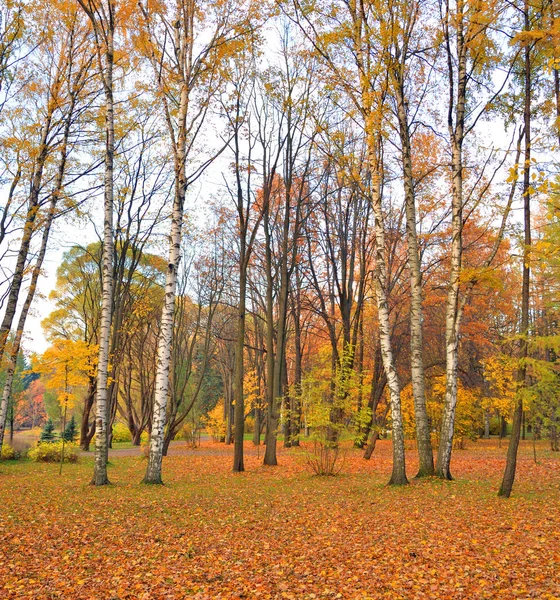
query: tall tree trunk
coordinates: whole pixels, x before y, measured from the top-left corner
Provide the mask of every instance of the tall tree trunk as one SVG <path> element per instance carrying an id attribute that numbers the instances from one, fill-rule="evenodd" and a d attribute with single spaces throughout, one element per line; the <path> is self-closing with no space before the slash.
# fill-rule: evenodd
<path id="1" fill-rule="evenodd" d="M 523 182 L 524 230 L 521 322 L 519 356 L 519 365 L 517 373 L 517 384 L 518 388 L 511 435 L 508 447 L 505 470 L 498 495 L 509 498 L 512 492 L 516 471 L 517 456 L 523 417 L 523 402 L 521 389 L 526 383 L 527 373 L 526 360 L 528 356 L 529 317 L 530 287 L 531 233 L 530 175 L 531 157 L 531 86 L 532 82 L 531 45 L 526 44 L 524 55 L 524 122 L 525 136 Z M 524 25 L 525 31 L 530 31 L 529 8 L 528 0 L 524 0 Z"/>
<path id="2" fill-rule="evenodd" d="M 184 172 L 179 172 L 172 217 L 168 264 L 166 275 L 165 298 L 158 342 L 155 393 L 151 435 L 147 470 L 143 482 L 150 484 L 163 484 L 161 473 L 164 444 L 164 435 L 166 420 L 166 412 L 169 393 L 171 357 L 171 347 L 173 335 L 177 276 L 180 257 L 183 210 L 186 187 Z"/>
<path id="3" fill-rule="evenodd" d="M 32 273 L 27 295 L 21 310 L 6 375 L 5 385 L 0 403 L 0 452 L 2 447 L 9 399 L 11 395 L 14 375 L 17 364 L 17 357 L 19 353 L 23 334 L 28 314 L 35 296 L 38 281 L 47 249 L 52 224 L 55 217 L 57 203 L 62 191 L 67 161 L 68 141 L 77 98 L 75 90 L 71 92 L 71 100 L 65 122 L 59 161 L 50 203 L 47 212 L 46 219 L 42 225 L 43 231 L 39 252 Z M 38 205 L 40 177 L 36 177 L 32 187 L 35 205 Z M 46 138 L 44 134 L 42 146 L 44 156 L 42 160 L 46 159 Z M 43 168 L 43 162 L 38 170 L 42 173 Z M 48 121 L 50 129 L 50 115 Z M 35 209 L 34 220 L 37 213 Z M 22 255 L 20 250 L 19 259 Z M 0 338 L 4 335 L 0 333 Z"/>
<path id="4" fill-rule="evenodd" d="M 451 266 L 446 308 L 445 346 L 446 352 L 446 390 L 435 474 L 444 479 L 451 479 L 450 464 L 453 445 L 454 427 L 457 401 L 459 333 L 462 311 L 459 297 L 463 247 L 463 163 L 462 148 L 463 144 L 467 81 L 467 52 L 463 31 L 464 25 L 463 21 L 465 8 L 463 0 L 458 0 L 456 22 L 457 74 L 457 83 L 454 79 L 454 61 L 451 48 L 451 39 L 449 30 L 451 17 L 447 8 L 446 17 L 446 47 L 448 63 L 449 90 L 448 125 L 452 157 L 452 195 L 451 226 L 452 230 L 451 251 Z"/>
<path id="5" fill-rule="evenodd" d="M 265 457 L 264 464 L 269 465 L 277 465 L 277 458 L 276 453 L 280 403 L 284 395 L 286 334 L 289 283 L 287 263 L 287 242 L 283 248 L 283 257 L 281 267 L 280 285 L 278 303 L 276 346 L 274 354 L 274 377 L 271 383 L 272 391 L 272 402 L 269 406 L 268 413 Z"/>
<path id="6" fill-rule="evenodd" d="M 33 271 L 27 295 L 22 308 L 18 322 L 14 341 L 10 354 L 10 359 L 7 367 L 5 383 L 2 396 L 0 403 L 0 452 L 2 447 L 4 435 L 8 404 L 11 395 L 14 376 L 17 364 L 17 358 L 19 354 L 21 342 L 27 317 L 36 292 L 37 285 L 47 248 L 51 226 L 55 215 L 57 201 L 62 183 L 62 177 L 56 190 L 53 194 L 45 223 L 43 225 L 43 233 L 40 248 Z M 62 174 L 64 171 L 64 167 L 62 167 Z"/>
<path id="7" fill-rule="evenodd" d="M 31 179 L 27 212 L 13 276 L 8 291 L 6 310 L 0 326 L 0 361 L 2 360 L 8 338 L 16 312 L 20 292 L 24 277 L 26 264 L 33 234 L 35 232 L 36 220 L 39 209 L 39 199 L 43 178 L 43 174 L 50 149 L 50 142 L 53 114 L 57 106 L 58 99 L 52 96 L 59 93 L 61 72 L 59 63 L 55 81 L 49 91 L 50 95 L 45 120 L 41 133 L 41 139 L 38 150 L 38 154 Z M 16 179 L 20 178 L 18 173 Z M 62 53 L 59 59 L 62 60 Z"/>
<path id="8" fill-rule="evenodd" d="M 407 484 L 405 461 L 404 432 L 400 396 L 400 386 L 393 354 L 387 294 L 386 254 L 385 241 L 384 220 L 380 186 L 380 180 L 372 182 L 372 207 L 374 215 L 376 244 L 375 253 L 375 268 L 374 279 L 379 325 L 379 337 L 383 364 L 387 379 L 390 400 L 392 425 L 393 468 L 389 484 L 396 485 Z M 372 161 L 374 178 L 380 179 L 375 157 Z M 370 152 L 378 152 L 374 141 L 370 141 Z"/>
<path id="9" fill-rule="evenodd" d="M 113 200 L 114 178 L 114 153 L 115 149 L 114 130 L 113 70 L 114 62 L 114 7 L 109 1 L 109 12 L 106 33 L 104 59 L 105 65 L 100 64 L 105 92 L 105 127 L 106 135 L 104 193 L 104 228 L 102 284 L 102 304 L 100 324 L 96 408 L 95 464 L 92 484 L 98 486 L 110 483 L 107 475 L 108 447 L 107 425 L 109 420 L 108 409 L 108 386 L 109 350 L 112 320 L 113 282 Z M 101 29 L 96 16 L 89 14 L 94 28 Z"/>
<path id="10" fill-rule="evenodd" d="M 293 402 L 292 406 L 293 414 L 291 439 L 292 437 L 292 446 L 300 446 L 300 435 L 302 408 L 301 404 L 302 386 L 302 342 L 301 319 L 301 281 L 297 264 L 296 265 L 296 286 L 293 316 L 294 322 L 294 367 Z"/>
<path id="11" fill-rule="evenodd" d="M 417 477 L 430 476 L 434 474 L 434 464 L 428 416 L 426 406 L 425 383 L 425 376 L 423 358 L 423 337 L 422 284 L 421 265 L 416 223 L 416 206 L 412 166 L 410 133 L 404 93 L 404 82 L 400 71 L 396 79 L 397 111 L 402 152 L 402 164 L 403 168 L 408 249 L 408 264 L 410 273 L 411 293 L 410 327 L 411 337 L 410 341 L 411 351 L 411 380 L 413 395 L 416 430 L 416 437 L 419 460 L 419 469 Z"/>
<path id="12" fill-rule="evenodd" d="M 265 257 L 266 279 L 266 369 L 267 378 L 266 397 L 267 402 L 266 419 L 264 465 L 277 466 L 276 447 L 276 441 L 278 422 L 275 393 L 275 378 L 278 374 L 275 370 L 275 333 L 273 287 L 274 287 L 272 259 L 272 245 L 270 225 L 270 198 L 267 197 L 263 213 L 263 223 L 265 234 Z"/>
<path id="13" fill-rule="evenodd" d="M 246 251 L 244 240 L 241 240 L 242 244 L 239 287 L 238 327 L 235 352 L 234 391 L 235 404 L 234 409 L 234 453 L 233 472 L 244 472 L 244 458 L 243 453 L 244 431 L 244 349 L 246 310 L 247 265 L 246 256 Z"/>

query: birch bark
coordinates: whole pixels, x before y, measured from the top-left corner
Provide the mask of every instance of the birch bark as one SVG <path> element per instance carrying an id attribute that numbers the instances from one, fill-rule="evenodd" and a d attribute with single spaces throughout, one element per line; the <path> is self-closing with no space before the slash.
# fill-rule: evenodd
<path id="1" fill-rule="evenodd" d="M 6 372 L 6 377 L 1 400 L 0 401 L 0 452 L 3 444 L 9 399 L 11 395 L 14 376 L 26 321 L 28 314 L 36 292 L 37 284 L 46 252 L 52 222 L 54 218 L 57 200 L 57 194 L 54 194 L 50 204 L 46 220 L 43 225 L 43 232 L 41 244 L 32 275 L 27 295 L 21 310 Z"/>
<path id="2" fill-rule="evenodd" d="M 150 437 L 149 457 L 144 483 L 157 484 L 163 483 L 161 475 L 164 444 L 164 432 L 166 421 L 166 411 L 169 393 L 169 382 L 171 358 L 171 351 L 174 323 L 175 298 L 177 282 L 177 272 L 179 263 L 181 246 L 181 236 L 185 187 L 181 186 L 177 191 L 174 202 L 171 229 L 168 265 L 166 275 L 164 306 L 162 312 L 160 332 L 158 342 L 156 376 L 152 429 Z"/>
<path id="3" fill-rule="evenodd" d="M 109 349 L 112 321 L 113 285 L 113 214 L 115 141 L 114 118 L 114 97 L 113 80 L 114 58 L 115 8 L 114 0 L 107 0 L 106 5 L 100 0 L 77 0 L 91 22 L 95 38 L 96 50 L 105 98 L 105 150 L 103 248 L 102 265 L 102 304 L 99 331 L 99 348 L 96 399 L 96 418 L 95 459 L 94 472 L 91 484 L 96 486 L 107 485 L 109 481 L 107 474 L 108 450 L 107 426 L 108 422 L 108 389 Z"/>
<path id="4" fill-rule="evenodd" d="M 421 265 L 416 222 L 416 205 L 412 165 L 410 132 L 404 92 L 404 81 L 400 71 L 396 77 L 396 90 L 397 112 L 401 145 L 404 191 L 405 195 L 406 225 L 408 248 L 408 262 L 410 274 L 411 292 L 410 330 L 411 334 L 410 346 L 411 350 L 411 380 L 413 395 L 416 429 L 416 437 L 419 459 L 419 469 L 417 477 L 434 475 L 434 464 L 428 416 L 426 408 L 425 377 L 423 358 L 423 337 L 422 282 Z"/>
<path id="5" fill-rule="evenodd" d="M 467 82 L 467 50 L 464 38 L 464 0 L 458 0 L 456 18 L 457 90 L 455 95 L 455 88 L 453 58 L 451 47 L 450 26 L 451 17 L 448 5 L 444 23 L 448 64 L 449 89 L 448 128 L 451 145 L 452 196 L 451 219 L 452 236 L 451 245 L 451 266 L 446 308 L 445 353 L 446 357 L 446 390 L 435 474 L 444 479 L 451 479 L 450 464 L 453 445 L 454 427 L 457 400 L 459 332 L 463 305 L 459 300 L 463 245 L 463 149 Z"/>
<path id="6" fill-rule="evenodd" d="M 38 147 L 37 157 L 31 178 L 27 212 L 13 277 L 10 283 L 5 314 L 0 325 L 0 362 L 4 354 L 6 345 L 16 312 L 19 295 L 22 287 L 26 264 L 33 234 L 35 229 L 37 215 L 40 209 L 39 200 L 40 191 L 43 184 L 43 174 L 48 157 L 52 150 L 52 133 L 54 113 L 58 106 L 58 99 L 63 77 L 66 58 L 65 53 L 61 52 L 56 65 L 54 78 L 49 88 L 45 119 L 41 131 L 41 137 Z M 15 179 L 19 180 L 19 172 Z"/>

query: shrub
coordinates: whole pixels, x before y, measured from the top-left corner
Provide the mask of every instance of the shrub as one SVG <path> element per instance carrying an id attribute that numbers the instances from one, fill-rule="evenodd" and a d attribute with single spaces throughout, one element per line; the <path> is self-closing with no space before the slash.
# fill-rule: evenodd
<path id="1" fill-rule="evenodd" d="M 29 450 L 28 457 L 35 462 L 60 462 L 63 443 L 61 441 L 55 442 L 43 443 L 39 442 L 35 447 Z M 79 457 L 78 452 L 79 448 L 77 444 L 64 444 L 64 462 L 75 463 L 77 462 Z"/>
<path id="2" fill-rule="evenodd" d="M 321 440 L 315 440 L 310 451 L 306 444 L 304 447 L 306 454 L 306 461 L 308 465 L 315 474 L 321 476 L 335 476 L 341 471 L 344 462 L 342 452 L 339 444 Z"/>
<path id="3" fill-rule="evenodd" d="M 112 429 L 112 440 L 114 443 L 127 442 L 132 442 L 132 436 L 127 426 L 124 423 L 116 422 Z"/>
<path id="4" fill-rule="evenodd" d="M 13 447 L 8 444 L 3 444 L 1 451 L 1 460 L 16 460 L 20 458 L 20 453 L 13 448 Z"/>

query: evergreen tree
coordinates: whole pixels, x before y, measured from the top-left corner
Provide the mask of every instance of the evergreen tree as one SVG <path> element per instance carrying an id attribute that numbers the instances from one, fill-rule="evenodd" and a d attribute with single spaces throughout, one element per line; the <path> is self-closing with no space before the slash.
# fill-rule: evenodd
<path id="1" fill-rule="evenodd" d="M 49 418 L 46 423 L 42 432 L 40 436 L 40 443 L 50 443 L 55 441 L 54 426 L 53 420 Z"/>
<path id="2" fill-rule="evenodd" d="M 64 431 L 61 435 L 61 438 L 68 442 L 74 442 L 77 436 L 77 427 L 74 415 L 71 419 L 67 424 Z"/>

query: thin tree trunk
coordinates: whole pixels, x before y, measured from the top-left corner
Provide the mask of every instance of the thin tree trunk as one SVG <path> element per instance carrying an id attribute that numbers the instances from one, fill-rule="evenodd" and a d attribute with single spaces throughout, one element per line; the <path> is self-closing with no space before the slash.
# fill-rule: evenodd
<path id="1" fill-rule="evenodd" d="M 73 93 L 65 124 L 59 163 L 51 199 L 43 227 L 43 233 L 40 248 L 32 274 L 28 292 L 20 314 L 6 375 L 5 385 L 0 403 L 0 452 L 2 447 L 9 399 L 11 395 L 14 375 L 17 364 L 17 357 L 19 353 L 23 334 L 28 314 L 33 301 L 49 241 L 50 232 L 56 211 L 56 206 L 62 190 L 67 160 L 67 147 L 76 100 L 76 95 Z M 37 191 L 37 204 L 38 202 L 38 189 Z"/>
<path id="2" fill-rule="evenodd" d="M 106 136 L 105 167 L 104 222 L 102 290 L 102 304 L 100 325 L 96 409 L 95 465 L 92 484 L 98 486 L 109 484 L 107 473 L 108 451 L 108 438 L 107 434 L 108 416 L 108 384 L 109 352 L 112 318 L 113 284 L 113 199 L 114 177 L 114 104 L 113 95 L 114 33 L 113 8 L 110 4 L 106 35 L 105 66 L 101 66 L 105 92 L 106 112 L 105 122 Z M 89 16 L 95 28 L 100 28 L 96 16 Z"/>
<path id="3" fill-rule="evenodd" d="M 19 317 L 15 337 L 11 351 L 9 363 L 6 372 L 6 378 L 1 401 L 0 402 L 0 452 L 2 447 L 9 399 L 11 395 L 14 376 L 17 365 L 17 358 L 19 354 L 21 343 L 27 317 L 36 292 L 37 285 L 47 248 L 50 231 L 52 223 L 55 213 L 57 200 L 60 189 L 57 189 L 52 198 L 48 211 L 47 218 L 43 226 L 43 234 L 39 253 L 32 274 L 31 280 L 26 298 Z M 60 181 L 60 186 L 56 187 L 61 188 L 62 181 Z"/>
<path id="4" fill-rule="evenodd" d="M 239 287 L 238 327 L 235 352 L 234 391 L 235 404 L 234 411 L 234 453 L 233 472 L 244 472 L 244 458 L 243 453 L 244 431 L 244 348 L 246 311 L 246 294 L 247 276 L 246 249 L 242 239 L 241 265 Z"/>
<path id="5" fill-rule="evenodd" d="M 294 349 L 295 353 L 294 366 L 294 381 L 293 388 L 294 392 L 293 403 L 292 436 L 292 446 L 300 446 L 300 441 L 301 415 L 302 411 L 301 401 L 302 389 L 301 391 L 302 377 L 302 348 L 301 317 L 301 298 L 300 296 L 301 282 L 297 265 L 296 266 L 296 275 L 295 308 L 293 316 L 294 320 Z"/>
<path id="6" fill-rule="evenodd" d="M 281 277 L 278 304 L 278 311 L 276 345 L 276 350 L 274 354 L 274 377 L 272 383 L 272 403 L 269 405 L 267 427 L 266 448 L 264 460 L 264 464 L 269 465 L 277 465 L 276 446 L 277 448 L 277 436 L 279 417 L 279 407 L 281 400 L 284 396 L 286 330 L 288 295 L 288 271 L 286 262 L 283 258 L 281 268 Z M 284 257 L 286 257 L 287 244 L 283 249 Z"/>
<path id="7" fill-rule="evenodd" d="M 254 421 L 253 444 L 256 446 L 260 446 L 260 442 L 261 414 L 261 409 L 257 407 L 254 411 Z"/>
<path id="8" fill-rule="evenodd" d="M 524 102 L 524 123 L 525 135 L 523 183 L 524 221 L 523 273 L 522 280 L 521 334 L 519 353 L 519 365 L 517 375 L 518 390 L 510 440 L 508 447 L 505 469 L 498 496 L 509 498 L 512 492 L 516 471 L 517 455 L 523 419 L 523 399 L 519 389 L 526 385 L 527 371 L 526 360 L 528 356 L 529 317 L 530 287 L 531 219 L 530 175 L 531 157 L 531 87 L 532 83 L 531 70 L 531 47 L 528 43 L 525 47 L 524 62 L 525 95 Z M 526 31 L 530 31 L 529 10 L 528 0 L 524 1 L 524 26 Z"/>
<path id="9" fill-rule="evenodd" d="M 19 295 L 23 281 L 26 265 L 39 207 L 39 199 L 45 166 L 50 151 L 52 122 L 54 112 L 58 107 L 60 87 L 62 75 L 62 64 L 65 53 L 61 52 L 56 70 L 55 78 L 49 90 L 49 97 L 47 107 L 47 112 L 42 130 L 38 153 L 31 179 L 27 212 L 13 277 L 10 283 L 5 314 L 0 325 L 0 362 L 3 357 L 7 341 L 16 312 Z M 16 179 L 20 178 L 19 170 Z"/>
<path id="10" fill-rule="evenodd" d="M 88 392 L 84 401 L 84 405 L 81 422 L 80 431 L 80 446 L 82 450 L 89 451 L 89 447 L 95 431 L 95 420 L 91 426 L 88 419 L 95 400 L 97 380 L 95 379 L 89 381 Z"/>
<path id="11" fill-rule="evenodd" d="M 265 234 L 265 256 L 266 278 L 266 344 L 267 402 L 266 421 L 264 465 L 277 466 L 276 447 L 276 441 L 278 421 L 275 392 L 276 392 L 275 379 L 278 374 L 275 368 L 275 329 L 273 303 L 272 245 L 270 230 L 270 198 L 267 199 L 263 214 L 263 222 Z"/>
<path id="12" fill-rule="evenodd" d="M 484 412 L 484 437 L 485 439 L 489 439 L 490 435 L 490 412 L 487 408 Z"/>
<path id="13" fill-rule="evenodd" d="M 436 474 L 443 479 L 451 479 L 450 464 L 453 445 L 454 427 L 457 401 L 459 332 L 462 312 L 459 300 L 463 245 L 463 163 L 462 148 L 463 144 L 467 81 L 467 53 L 463 35 L 464 1 L 459 0 L 457 4 L 456 42 L 458 58 L 457 71 L 457 85 L 454 81 L 454 71 L 449 28 L 451 16 L 447 11 L 446 16 L 446 41 L 448 64 L 449 90 L 448 125 L 452 154 L 452 220 L 451 267 L 446 309 L 445 347 L 446 351 L 446 390 L 436 468 Z M 455 84 L 457 88 L 456 98 L 454 94 Z"/>

